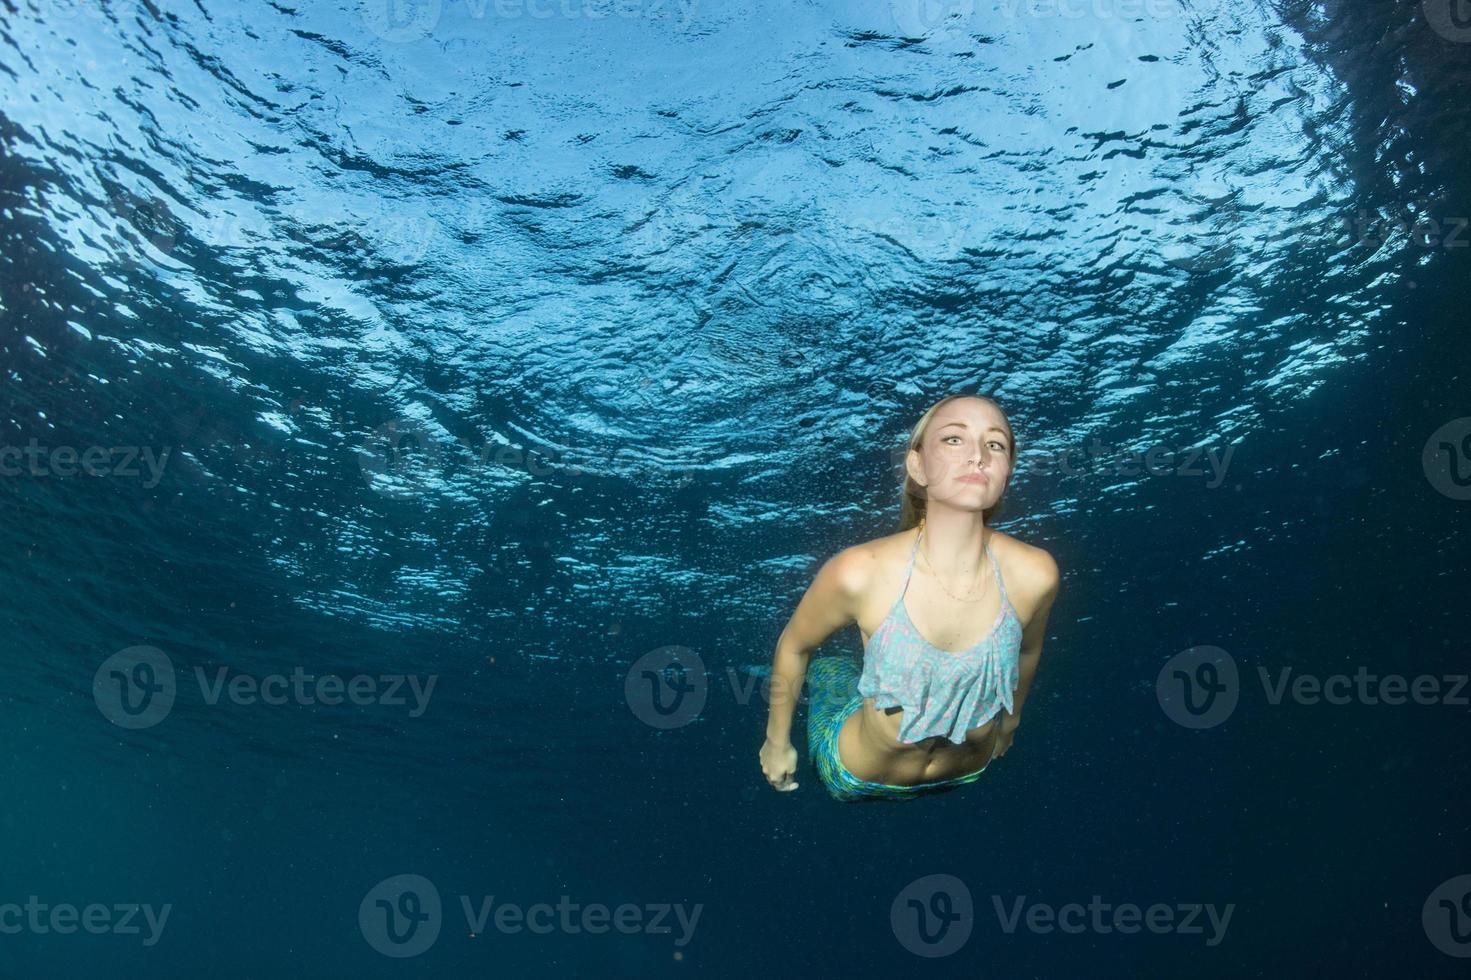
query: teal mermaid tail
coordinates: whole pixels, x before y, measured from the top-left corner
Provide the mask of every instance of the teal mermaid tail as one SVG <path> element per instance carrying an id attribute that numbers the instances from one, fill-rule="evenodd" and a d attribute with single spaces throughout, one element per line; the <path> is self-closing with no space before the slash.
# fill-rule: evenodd
<path id="1" fill-rule="evenodd" d="M 857 778 L 842 764 L 838 751 L 838 737 L 844 723 L 850 715 L 861 707 L 863 700 L 857 689 L 860 669 L 852 657 L 830 656 L 810 660 L 805 681 L 809 697 L 808 720 L 808 749 L 820 779 L 833 797 L 841 802 L 905 801 L 952 790 L 976 780 L 984 769 L 957 778 L 908 786 L 878 783 Z"/>

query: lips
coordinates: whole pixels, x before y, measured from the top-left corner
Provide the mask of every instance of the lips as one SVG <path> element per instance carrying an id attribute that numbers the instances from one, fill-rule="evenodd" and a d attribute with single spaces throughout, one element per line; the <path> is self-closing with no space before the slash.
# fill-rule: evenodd
<path id="1" fill-rule="evenodd" d="M 960 482 L 974 483 L 978 484 L 987 482 L 986 478 L 982 475 L 976 474 L 968 475 L 960 478 Z"/>

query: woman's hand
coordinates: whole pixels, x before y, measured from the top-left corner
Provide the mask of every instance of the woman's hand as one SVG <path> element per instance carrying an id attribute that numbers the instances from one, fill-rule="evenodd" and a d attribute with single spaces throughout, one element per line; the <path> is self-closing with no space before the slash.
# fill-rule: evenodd
<path id="1" fill-rule="evenodd" d="M 794 747 L 788 742 L 777 744 L 768 739 L 764 742 L 759 754 L 762 770 L 768 780 L 777 791 L 786 792 L 797 789 L 799 784 L 793 779 L 797 766 L 797 753 Z"/>

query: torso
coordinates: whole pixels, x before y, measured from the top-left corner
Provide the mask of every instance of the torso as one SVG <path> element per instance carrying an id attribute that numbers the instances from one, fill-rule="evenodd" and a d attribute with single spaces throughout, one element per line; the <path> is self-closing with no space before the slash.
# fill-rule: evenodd
<path id="1" fill-rule="evenodd" d="M 905 785 L 949 779 L 975 772 L 990 763 L 1003 713 L 968 731 L 959 745 L 939 735 L 910 744 L 898 739 L 903 717 L 902 708 L 876 709 L 873 698 L 865 698 L 862 707 L 845 721 L 838 737 L 840 761 L 858 778 L 876 782 Z M 902 602 L 910 620 L 926 641 L 945 651 L 962 651 L 984 639 L 997 619 L 1002 600 L 988 567 L 985 582 L 986 595 L 982 602 L 966 604 L 953 599 L 940 588 L 919 559 Z M 876 569 L 856 619 L 865 649 L 871 636 L 895 606 L 917 532 L 913 529 L 870 542 Z M 1028 546 L 1004 534 L 986 530 L 1011 603 L 1023 626 L 1031 619 L 1035 604 L 1026 586 L 1025 563 Z"/>

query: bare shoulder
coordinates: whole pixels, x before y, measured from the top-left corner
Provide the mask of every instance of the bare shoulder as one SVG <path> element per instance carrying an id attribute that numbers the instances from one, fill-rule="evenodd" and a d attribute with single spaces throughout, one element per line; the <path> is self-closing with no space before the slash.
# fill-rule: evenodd
<path id="1" fill-rule="evenodd" d="M 842 550 L 831 559 L 855 595 L 861 595 L 878 580 L 882 579 L 886 571 L 892 571 L 896 562 L 903 565 L 905 541 L 912 539 L 915 532 L 911 530 L 882 536 L 856 544 Z"/>
<path id="2" fill-rule="evenodd" d="M 867 610 L 870 615 L 883 615 L 876 610 L 890 602 L 902 576 L 909 552 L 917 531 L 911 529 L 871 539 L 845 548 L 831 559 L 838 574 L 844 582 L 844 589 L 860 612 L 859 619 L 863 622 L 862 610 Z"/>
<path id="3" fill-rule="evenodd" d="M 1054 558 L 1043 548 L 1029 544 L 1003 532 L 995 531 L 993 547 L 1002 566 L 1008 592 L 1023 621 L 1030 621 L 1036 612 L 1050 605 L 1059 588 L 1060 571 Z"/>
<path id="4" fill-rule="evenodd" d="M 880 543 L 885 539 L 876 539 L 846 547 L 827 559 L 821 573 L 830 577 L 845 596 L 853 600 L 862 600 L 884 563 L 884 550 Z"/>
<path id="5" fill-rule="evenodd" d="M 870 546 L 871 542 L 841 549 L 823 562 L 783 630 L 783 636 L 803 649 L 815 650 L 834 633 L 850 623 L 866 621 L 873 581 L 885 569 L 880 550 Z"/>

